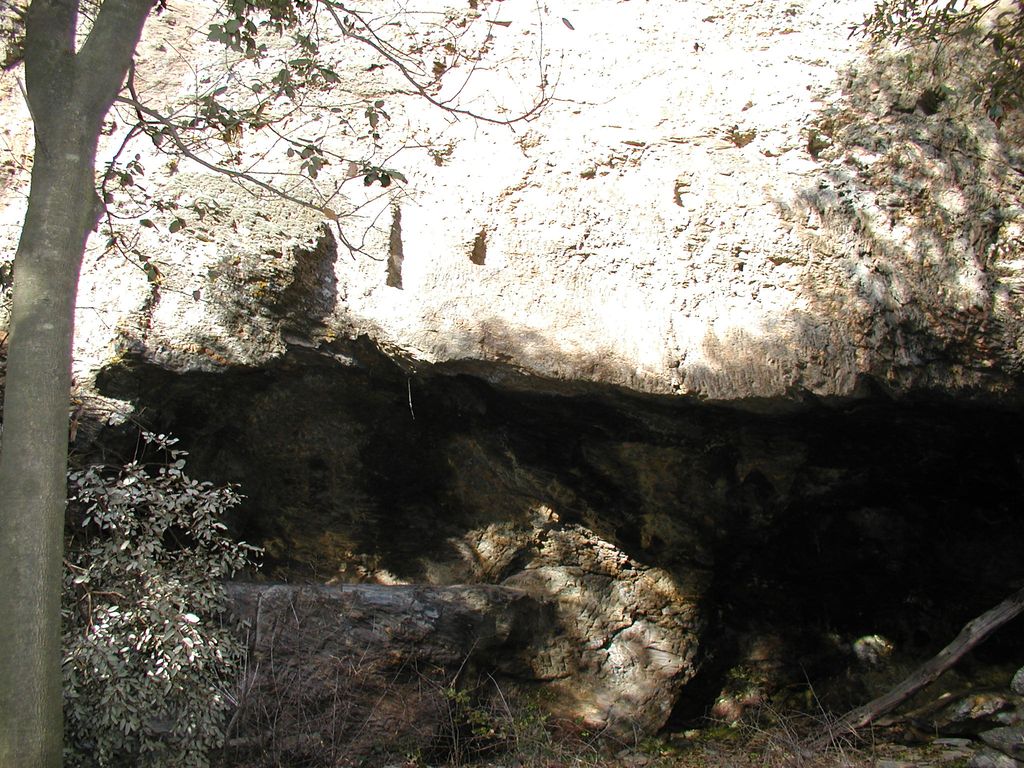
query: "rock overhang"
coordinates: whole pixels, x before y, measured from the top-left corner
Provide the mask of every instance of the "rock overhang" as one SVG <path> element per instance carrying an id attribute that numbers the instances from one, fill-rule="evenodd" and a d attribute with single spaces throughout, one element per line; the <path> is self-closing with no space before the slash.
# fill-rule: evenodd
<path id="1" fill-rule="evenodd" d="M 365 334 L 406 361 L 475 370 L 495 381 L 516 370 L 539 381 L 606 384 L 642 392 L 741 402 L 854 396 L 866 377 L 902 396 L 919 391 L 1014 400 L 1019 385 L 1018 196 L 1004 173 L 1015 157 L 1009 125 L 1000 132 L 970 108 L 949 102 L 931 116 L 894 108 L 915 92 L 902 59 L 847 38 L 847 28 L 868 9 L 860 2 L 826 8 L 756 3 L 746 7 L 578 4 L 564 21 L 522 8 L 489 7 L 473 22 L 508 21 L 488 25 L 494 69 L 485 69 L 460 92 L 470 106 L 491 107 L 502 94 L 527 103 L 542 26 L 554 99 L 530 121 L 509 127 L 452 118 L 397 92 L 388 95 L 394 129 L 380 140 L 410 181 L 385 198 L 347 182 L 352 168 L 325 166 L 322 178 L 343 182 L 356 213 L 335 221 L 281 200 L 255 199 L 228 180 L 184 164 L 170 177 L 156 172 L 160 157 L 142 148 L 151 184 L 186 224 L 176 232 L 157 214 L 136 245 L 161 272 L 158 301 L 144 272 L 95 246 L 82 280 L 75 373 L 84 382 L 118 349 L 143 352 L 179 369 L 268 363 L 294 343 L 313 345 Z M 158 99 L 177 99 L 173 56 L 153 42 L 146 43 L 140 85 Z M 193 59 L 214 76 L 210 44 L 191 40 Z M 390 85 L 375 72 L 359 85 L 360 92 Z M 262 149 L 255 134 L 238 144 L 242 155 Z M 417 147 L 403 147 L 409 137 L 434 137 Z M 14 218 L 20 206 L 11 196 L 6 213 Z"/>
<path id="2" fill-rule="evenodd" d="M 83 391 L 117 399 L 185 439 L 204 475 L 243 483 L 252 516 L 237 525 L 270 548 L 272 566 L 311 578 L 453 581 L 522 578 L 562 585 L 582 566 L 563 554 L 552 560 L 534 537 L 558 515 L 557 535 L 671 582 L 694 615 L 681 624 L 681 659 L 700 645 L 682 637 L 703 625 L 706 605 L 740 616 L 762 600 L 799 625 L 825 595 L 815 576 L 866 613 L 859 589 L 879 591 L 897 562 L 886 621 L 892 621 L 900 589 L 925 601 L 980 569 L 988 586 L 1020 575 L 1012 561 L 978 555 L 1020 525 L 1011 509 L 1020 497 L 1018 449 L 1021 350 L 1020 197 L 1004 172 L 1017 158 L 1011 142 L 970 109 L 930 116 L 891 109 L 907 91 L 895 58 L 866 53 L 844 35 L 864 3 L 829 10 L 764 2 L 745 7 L 582 3 L 547 28 L 571 62 L 546 113 L 517 130 L 443 121 L 396 95 L 395 119 L 439 139 L 430 150 L 398 154 L 410 184 L 342 225 L 286 203 L 252 199 L 221 178 L 197 173 L 151 182 L 195 216 L 177 233 L 162 219 L 142 232 L 140 246 L 161 271 L 161 281 L 93 246 L 82 281 L 75 369 Z M 613 612 L 596 622 L 613 642 L 623 618 Z M 946 527 L 951 536 L 914 544 L 915 530 Z M 791 547 L 810 553 L 804 573 L 790 568 Z M 588 586 L 587 601 L 611 605 L 605 587 Z M 673 695 L 696 666 L 673 670 Z M 657 700 L 647 724 L 665 714 L 665 700 Z M 942 553 L 943 573 L 929 561 L 929 550 Z M 848 619 L 827 608 L 823 621 Z"/>

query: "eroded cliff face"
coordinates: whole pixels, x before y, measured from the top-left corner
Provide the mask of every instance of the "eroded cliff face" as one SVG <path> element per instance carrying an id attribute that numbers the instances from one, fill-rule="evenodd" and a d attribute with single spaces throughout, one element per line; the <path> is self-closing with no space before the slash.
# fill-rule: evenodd
<path id="1" fill-rule="evenodd" d="M 436 10 L 484 53 L 471 78 L 467 62 L 448 61 L 438 98 L 457 93 L 458 107 L 507 118 L 550 96 L 543 110 L 511 128 L 452 115 L 404 92 L 401 79 L 346 42 L 325 40 L 322 49 L 337 58 L 341 87 L 354 94 L 351 121 L 363 120 L 362 106 L 383 95 L 391 121 L 368 150 L 355 131 L 334 135 L 322 115 L 337 95 L 313 93 L 302 131 L 327 133 L 328 148 L 347 158 L 367 151 L 409 177 L 397 192 L 362 186 L 357 162 L 327 164 L 313 183 L 288 186 L 293 194 L 319 200 L 324 214 L 239 188 L 234 180 L 184 160 L 172 167 L 153 147 L 134 145 L 155 210 L 132 210 L 131 188 L 116 192 L 116 201 L 152 225 L 132 229 L 124 254 L 94 241 L 83 277 L 76 346 L 77 375 L 84 384 L 120 349 L 136 350 L 177 370 L 271 363 L 293 342 L 316 348 L 335 338 L 368 337 L 397 358 L 452 366 L 498 383 L 513 373 L 568 384 L 611 384 L 634 391 L 728 401 L 852 395 L 865 375 L 901 394 L 924 390 L 1007 401 L 1017 399 L 1021 354 L 1020 270 L 1019 127 L 1011 115 L 999 129 L 969 102 L 964 63 L 984 54 L 969 43 L 916 54 L 872 48 L 847 34 L 871 3 L 755 2 L 575 4 L 557 11 L 497 3 Z M 225 78 L 217 47 L 189 30 L 203 27 L 205 6 L 184 4 L 153 21 L 141 50 L 136 87 L 151 102 L 173 108 L 194 91 Z M 21 218 L 29 124 L 13 78 L 6 79 L 5 133 L 13 154 L 0 221 L 12 242 Z M 230 167 L 281 172 L 270 159 L 271 137 L 252 132 L 232 138 Z M 394 42 L 445 59 L 444 47 L 416 27 L 416 14 L 391 25 Z M 112 152 L 132 115 L 116 113 L 109 126 Z M 141 262 L 157 267 L 160 284 L 149 281 Z M 328 207 L 315 192 L 338 188 Z"/>
<path id="2" fill-rule="evenodd" d="M 193 454 L 197 476 L 240 483 L 249 501 L 234 530 L 266 547 L 269 576 L 312 581 L 500 585 L 524 590 L 551 607 L 554 629 L 524 675 L 549 691 L 553 709 L 620 733 L 658 729 L 698 681 L 736 658 L 813 660 L 870 633 L 884 633 L 909 652 L 928 648 L 1021 577 L 1021 472 L 1019 451 L 1022 342 L 1018 126 L 1011 117 L 998 129 L 956 92 L 940 103 L 920 102 L 929 89 L 964 86 L 952 61 L 979 53 L 947 50 L 924 59 L 869 49 L 846 34 L 871 3 L 577 2 L 558 10 L 479 1 L 449 14 L 487 43 L 482 64 L 467 83 L 456 66 L 441 85 L 479 112 L 529 107 L 537 71 L 544 71 L 555 98 L 531 121 L 501 127 L 434 111 L 335 40 L 358 103 L 385 95 L 392 125 L 375 150 L 410 179 L 397 194 L 344 185 L 339 220 L 249 191 L 184 161 L 172 171 L 152 148 L 138 147 L 149 191 L 164 207 L 146 213 L 125 254 L 92 242 L 81 286 L 75 351 L 81 438 L 115 447 L 132 420 L 175 433 Z M 137 86 L 149 99 L 174 106 L 186 87 L 221 77 L 213 44 L 189 34 L 206 12 L 201 5 L 171 5 L 142 47 Z M 0 222 L 9 240 L 16 234 L 26 176 L 15 164 L 6 178 Z M 9 79 L 4 132 L 12 151 L 27 160 L 26 116 Z M 251 167 L 267 150 L 266 137 L 245 135 L 231 145 L 238 167 Z M 319 183 L 348 184 L 351 167 L 324 167 Z M 115 150 L 128 117 L 114 118 L 109 149 Z M 355 151 L 349 137 L 331 136 L 338 154 Z M 421 39 L 400 21 L 395 42 Z"/>
<path id="3" fill-rule="evenodd" d="M 191 447 L 194 471 L 212 479 L 240 483 L 248 498 L 244 512 L 232 523 L 241 536 L 267 547 L 267 576 L 301 581 L 501 585 L 524 590 L 552 609 L 551 631 L 529 655 L 527 678 L 544 689 L 553 711 L 620 733 L 658 729 L 676 708 L 695 716 L 711 705 L 728 667 L 747 663 L 769 685 L 856 664 L 850 648 L 862 636 L 881 634 L 908 660 L 934 650 L 1024 575 L 1019 555 L 1021 482 L 1020 414 L 936 398 L 897 402 L 866 383 L 860 396 L 843 402 L 810 400 L 767 414 L 597 387 L 584 394 L 539 393 L 500 387 L 440 368 L 413 373 L 365 341 L 333 344 L 331 355 L 298 347 L 270 366 L 181 374 L 142 360 L 126 360 L 98 377 L 100 393 L 133 402 L 157 429 L 172 431 Z M 108 426 L 105 441 L 114 444 L 117 430 Z"/>

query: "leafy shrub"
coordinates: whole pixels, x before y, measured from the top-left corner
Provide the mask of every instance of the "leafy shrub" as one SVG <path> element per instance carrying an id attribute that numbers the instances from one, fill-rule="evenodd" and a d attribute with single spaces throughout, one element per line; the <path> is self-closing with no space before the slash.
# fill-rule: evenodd
<path id="1" fill-rule="evenodd" d="M 226 537 L 223 513 L 241 501 L 236 490 L 190 479 L 184 472 L 186 452 L 174 448 L 175 440 L 162 435 L 142 434 L 145 447 L 156 452 L 160 461 L 152 464 L 135 460 L 116 470 L 94 467 L 70 473 L 69 525 L 63 600 L 63 661 L 65 724 L 65 766 L 133 766 L 198 768 L 209 764 L 211 752 L 222 745 L 224 715 L 231 702 L 228 688 L 244 652 L 239 642 L 218 621 L 226 601 L 222 581 L 252 563 L 259 550 Z"/>
<path id="2" fill-rule="evenodd" d="M 960 36 L 968 36 L 975 40 L 977 50 L 984 57 L 972 74 L 974 91 L 969 95 L 973 101 L 984 105 L 992 119 L 999 122 L 1007 111 L 1024 107 L 1024 0 L 1007 3 L 996 0 L 876 0 L 874 11 L 853 31 L 863 33 L 876 41 L 906 42 L 912 45 L 946 43 Z"/>

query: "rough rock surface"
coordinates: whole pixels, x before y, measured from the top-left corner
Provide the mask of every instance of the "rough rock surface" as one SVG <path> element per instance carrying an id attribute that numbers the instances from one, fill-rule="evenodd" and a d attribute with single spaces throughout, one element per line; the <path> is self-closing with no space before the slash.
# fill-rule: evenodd
<path id="1" fill-rule="evenodd" d="M 577 529 L 557 530 L 549 510 L 540 513 L 548 524 L 530 543 L 492 529 L 485 534 L 480 549 L 504 548 L 516 558 L 533 549 L 533 560 L 501 587 L 422 587 L 381 585 L 305 586 L 242 584 L 230 586 L 233 609 L 250 639 L 252 677 L 244 683 L 253 701 L 242 714 L 244 731 L 261 727 L 244 719 L 257 719 L 265 707 L 284 707 L 318 714 L 329 721 L 339 665 L 347 670 L 346 695 L 367 708 L 344 718 L 366 743 L 353 744 L 351 734 L 337 736 L 359 754 L 386 735 L 385 730 L 417 723 L 419 741 L 439 738 L 437 707 L 446 687 L 465 685 L 464 679 L 488 675 L 522 692 L 542 688 L 545 705 L 552 714 L 591 729 L 608 729 L 620 738 L 657 729 L 665 721 L 683 684 L 693 674 L 696 642 L 684 632 L 687 627 L 695 634 L 694 620 L 669 575 L 638 566 L 613 547 Z M 388 699 L 410 708 L 401 716 L 374 709 L 376 698 L 386 693 Z"/>
<path id="2" fill-rule="evenodd" d="M 1007 726 L 982 732 L 979 737 L 989 746 L 1015 759 L 1024 757 L 1024 727 L 1018 726 Z"/>
<path id="3" fill-rule="evenodd" d="M 558 11 L 498 3 L 452 17 L 488 29 L 486 66 L 460 90 L 460 105 L 486 114 L 530 104 L 539 66 L 546 67 L 554 99 L 534 120 L 509 128 L 450 116 L 396 90 L 394 73 L 364 73 L 366 56 L 340 50 L 351 64 L 341 79 L 360 96 L 386 92 L 394 126 L 380 151 L 411 180 L 400 193 L 374 203 L 350 186 L 334 207 L 362 209 L 341 221 L 348 248 L 327 232 L 329 220 L 281 201 L 249 199 L 229 181 L 184 162 L 175 177 L 160 174 L 164 159 L 141 146 L 149 190 L 178 209 L 141 213 L 155 223 L 132 246 L 159 268 L 162 283 L 154 296 L 144 272 L 94 246 L 83 283 L 76 355 L 82 380 L 125 345 L 178 370 L 272 361 L 292 342 L 320 346 L 326 339 L 364 334 L 412 364 L 443 363 L 499 380 L 515 373 L 565 382 L 599 382 L 647 392 L 733 399 L 854 394 L 863 375 L 894 389 L 1015 396 L 1021 359 L 1018 243 L 1021 229 L 1012 120 L 998 130 L 969 104 L 950 98 L 932 115 L 912 106 L 926 87 L 962 86 L 947 59 L 916 61 L 848 39 L 848 29 L 871 5 L 865 0 L 820 4 L 799 2 L 610 3 L 579 1 Z M 183 4 L 151 23 L 141 56 L 137 85 L 153 102 L 176 104 L 194 83 L 218 77 L 216 47 L 186 30 L 201 25 L 203 7 Z M 20 218 L 28 152 L 27 120 L 12 77 L 6 77 L 5 136 L 12 154 L 0 223 L 12 243 Z M 259 135 L 240 139 L 238 159 L 259 157 L 266 144 Z M 318 183 L 344 182 L 350 170 L 338 164 L 323 168 Z M 203 202 L 220 204 L 217 212 L 200 219 Z M 115 117 L 110 145 L 116 146 L 123 115 Z M 168 233 L 171 218 L 182 217 L 184 230 Z M 464 79 L 456 67 L 446 81 L 453 88 Z M 416 32 L 398 25 L 397 44 Z"/>
<path id="4" fill-rule="evenodd" d="M 681 689 L 696 672 L 701 620 L 692 595 L 685 595 L 669 573 L 637 563 L 616 547 L 579 525 L 560 526 L 557 514 L 542 505 L 531 529 L 517 531 L 506 525 L 492 525 L 470 537 L 482 563 L 507 571 L 509 563 L 518 561 L 520 568 L 502 582 L 533 595 L 546 595 L 554 608 L 554 623 L 563 630 L 556 640 L 546 640 L 531 666 L 536 679 L 551 682 L 545 687 L 556 712 L 579 719 L 589 729 L 610 728 L 619 735 L 654 732 L 666 721 Z"/>
<path id="5" fill-rule="evenodd" d="M 510 127 L 454 118 L 405 93 L 398 77 L 335 41 L 357 120 L 366 102 L 384 95 L 392 122 L 374 153 L 410 179 L 396 194 L 365 188 L 343 162 L 322 168 L 317 184 L 344 193 L 330 201 L 341 221 L 273 198 L 253 196 L 228 179 L 183 161 L 173 173 L 154 148 L 136 145 L 157 210 L 133 210 L 130 187 L 116 197 L 139 221 L 121 253 L 94 237 L 81 284 L 75 345 L 77 396 L 96 421 L 81 428 L 83 439 L 111 420 L 139 418 L 176 432 L 211 479 L 241 482 L 251 504 L 236 529 L 268 547 L 270 567 L 318 580 L 512 584 L 554 601 L 555 622 L 570 643 L 551 642 L 533 671 L 588 721 L 625 730 L 660 726 L 682 686 L 714 662 L 703 628 L 717 623 L 721 648 L 738 641 L 721 627 L 768 605 L 792 628 L 813 620 L 840 627 L 843 644 L 873 633 L 914 638 L 898 620 L 880 628 L 869 605 L 890 588 L 888 616 L 933 616 L 932 631 L 962 621 L 1021 566 L 985 532 L 1011 539 L 1020 531 L 1020 417 L 1012 411 L 972 411 L 963 401 L 998 409 L 1019 403 L 1023 340 L 1019 127 L 1009 118 L 999 130 L 968 103 L 951 98 L 933 115 L 914 107 L 923 88 L 958 84 L 958 68 L 867 48 L 847 31 L 871 6 L 870 0 L 658 2 L 579 0 L 557 8 L 483 1 L 450 12 L 489 48 L 469 82 L 457 66 L 440 83 L 462 106 L 492 115 L 529 107 L 543 68 L 554 98 L 536 119 Z M 195 89 L 216 86 L 223 53 L 205 39 L 205 6 L 173 2 L 148 27 L 135 80 L 144 97 L 173 107 Z M 11 254 L 25 204 L 30 124 L 13 75 L 4 74 L 1 130 L 10 152 L 0 205 L 0 235 Z M 231 145 L 234 167 L 272 170 L 266 136 L 246 135 Z M 112 114 L 106 156 L 115 151 L 132 114 Z M 361 159 L 351 137 L 330 135 L 334 151 Z M 421 39 L 416 28 L 393 28 L 398 45 Z"/>
<path id="6" fill-rule="evenodd" d="M 228 733 L 230 747 L 238 752 L 260 755 L 268 765 L 307 760 L 315 764 L 334 764 L 349 755 L 371 762 L 392 760 L 410 754 L 442 754 L 457 740 L 470 706 L 485 706 L 486 696 L 511 695 L 504 672 L 519 673 L 533 643 L 545 635 L 545 609 L 519 591 L 491 587 L 458 587 L 438 588 L 355 585 L 343 587 L 235 584 L 229 590 L 234 615 L 249 643 L 249 656 L 236 714 Z M 485 674 L 492 677 L 484 698 L 477 691 Z"/>
<path id="7" fill-rule="evenodd" d="M 936 733 L 976 736 L 983 732 L 992 730 L 998 726 L 1016 725 L 1021 721 L 1020 700 L 1003 692 L 982 691 L 966 695 L 929 716 L 928 721 Z"/>
<path id="8" fill-rule="evenodd" d="M 1016 760 L 996 750 L 988 748 L 982 748 L 973 755 L 968 762 L 969 768 L 1020 768 L 1024 763 Z"/>
<path id="9" fill-rule="evenodd" d="M 1024 668 L 1017 670 L 1017 671 L 1011 680 L 1010 688 L 1013 693 L 1020 695 L 1024 695 Z"/>

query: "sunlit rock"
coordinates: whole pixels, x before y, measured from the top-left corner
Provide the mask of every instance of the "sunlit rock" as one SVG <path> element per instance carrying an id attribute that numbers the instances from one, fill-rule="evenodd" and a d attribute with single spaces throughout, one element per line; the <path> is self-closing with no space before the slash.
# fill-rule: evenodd
<path id="1" fill-rule="evenodd" d="M 183 160 L 173 167 L 152 145 L 134 145 L 157 207 L 128 213 L 129 248 L 112 248 L 102 233 L 89 242 L 76 314 L 75 395 L 86 416 L 77 435 L 117 443 L 137 419 L 179 435 L 206 476 L 240 483 L 249 503 L 233 528 L 266 548 L 269 576 L 336 583 L 512 585 L 551 605 L 557 632 L 521 672 L 548 690 L 558 712 L 618 733 L 655 730 L 669 719 L 688 689 L 770 636 L 784 666 L 819 652 L 803 628 L 840 633 L 845 650 L 867 633 L 884 632 L 901 649 L 927 649 L 1020 571 L 1020 558 L 993 544 L 1020 536 L 1020 385 L 1024 353 L 1024 273 L 1019 128 L 1011 116 L 1000 130 L 966 101 L 921 99 L 940 84 L 915 82 L 911 59 L 848 36 L 872 2 L 576 2 L 571 9 L 481 0 L 449 10 L 469 38 L 488 47 L 480 67 L 454 67 L 439 84 L 463 109 L 512 116 L 534 104 L 542 76 L 550 102 L 527 121 L 502 126 L 437 111 L 391 71 L 327 38 L 322 49 L 337 56 L 353 121 L 381 97 L 392 119 L 375 147 L 311 114 L 301 130 L 325 133 L 338 156 L 385 161 L 409 179 L 386 192 L 338 161 L 288 188 L 321 206 L 313 211 Z M 147 26 L 135 78 L 140 95 L 169 109 L 224 77 L 223 51 L 206 39 L 207 7 L 174 1 Z M 3 75 L 0 130 L 14 160 L 1 180 L 0 237 L 13 255 L 27 191 L 31 124 L 13 73 Z M 294 182 L 269 155 L 276 138 L 254 130 L 231 140 L 232 165 Z M 135 115 L 120 107 L 112 115 L 103 159 L 115 153 Z M 402 15 L 388 33 L 402 46 L 420 32 Z M 881 660 L 887 641 L 867 639 L 858 655 Z"/>

